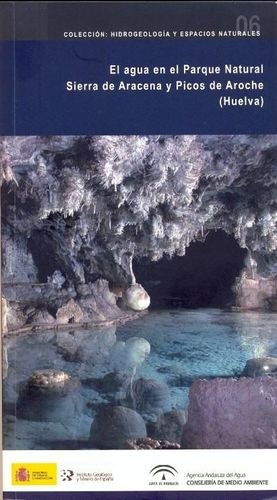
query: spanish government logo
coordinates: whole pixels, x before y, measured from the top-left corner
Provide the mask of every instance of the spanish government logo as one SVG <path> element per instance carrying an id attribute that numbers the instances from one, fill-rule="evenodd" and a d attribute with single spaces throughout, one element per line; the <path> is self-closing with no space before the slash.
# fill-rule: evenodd
<path id="1" fill-rule="evenodd" d="M 18 482 L 29 482 L 30 480 L 30 474 L 28 470 L 24 467 L 19 467 L 18 471 L 17 469 L 15 475 L 17 483 Z"/>
<path id="2" fill-rule="evenodd" d="M 37 485 L 42 486 L 49 486 L 57 484 L 57 463 L 12 463 L 12 485 L 29 486 Z"/>

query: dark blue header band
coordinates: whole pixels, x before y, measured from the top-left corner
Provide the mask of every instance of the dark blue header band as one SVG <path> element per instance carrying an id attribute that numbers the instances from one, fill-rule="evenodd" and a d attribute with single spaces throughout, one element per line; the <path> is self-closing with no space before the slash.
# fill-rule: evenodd
<path id="1" fill-rule="evenodd" d="M 273 39 L 217 39 L 147 40 L 33 41 L 0 41 L 0 114 L 0 135 L 74 135 L 89 134 L 93 135 L 170 134 L 256 134 L 277 133 L 277 94 L 276 90 L 277 72 L 276 54 L 277 46 Z M 239 74 L 235 75 L 169 74 L 168 69 L 178 64 L 183 69 L 183 65 L 221 67 L 225 65 L 263 66 L 263 74 Z M 119 66 L 120 70 L 125 67 L 167 67 L 167 74 L 153 75 L 109 75 L 109 65 Z M 263 89 L 237 90 L 210 90 L 209 86 L 213 80 L 222 82 L 224 86 L 228 80 L 241 83 L 254 82 L 262 83 Z M 121 81 L 133 84 L 144 83 L 162 83 L 163 90 L 117 90 Z M 66 90 L 67 82 L 98 84 L 100 90 Z M 185 90 L 187 84 L 199 84 L 205 82 L 205 90 Z M 102 84 L 107 81 L 115 84 L 115 91 L 102 90 Z M 220 96 L 226 96 L 227 100 L 221 109 L 219 103 Z M 172 91 L 166 92 L 165 83 L 172 83 Z M 176 90 L 176 80 L 184 83 Z M 228 105 L 228 101 L 241 103 Z"/>
<path id="2" fill-rule="evenodd" d="M 276 498 L 276 491 L 247 491 L 221 492 L 217 491 L 195 492 L 164 492 L 161 491 L 157 492 L 52 492 L 38 493 L 40 492 L 27 493 L 23 492 L 9 493 L 4 493 L 4 500 L 267 500 L 265 499 L 272 500 Z"/>
<path id="3" fill-rule="evenodd" d="M 276 19 L 277 13 L 275 1 L 235 1 L 229 2 L 205 1 L 145 1 L 125 2 L 107 1 L 103 2 L 89 1 L 48 2 L 26 1 L 9 1 L 0 3 L 0 40 L 63 40 L 65 31 L 81 32 L 105 32 L 105 38 L 111 38 L 113 31 L 162 30 L 215 30 L 232 30 L 236 29 L 250 31 L 259 30 L 261 38 L 276 38 Z M 246 37 L 252 37 L 252 33 L 245 33 Z"/>

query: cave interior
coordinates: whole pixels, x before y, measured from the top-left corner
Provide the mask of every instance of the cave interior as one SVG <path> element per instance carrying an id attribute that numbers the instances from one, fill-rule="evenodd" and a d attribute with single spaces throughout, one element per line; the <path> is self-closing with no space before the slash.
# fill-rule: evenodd
<path id="1" fill-rule="evenodd" d="M 157 261 L 152 261 L 148 258 L 135 258 L 133 264 L 136 280 L 147 290 L 151 298 L 151 308 L 171 307 L 199 308 L 204 307 L 228 307 L 235 304 L 233 288 L 236 279 L 240 274 L 245 265 L 247 250 L 240 247 L 234 237 L 221 230 L 214 230 L 209 232 L 204 241 L 195 241 L 190 244 L 184 256 L 174 256 L 170 259 L 167 255 Z M 48 233 L 44 231 L 37 231 L 30 240 L 29 247 L 36 265 L 40 282 L 47 282 L 47 277 L 52 275 L 57 268 L 69 281 L 72 277 L 69 264 L 66 258 L 60 259 L 56 255 L 52 240 L 48 238 Z"/>
<path id="2" fill-rule="evenodd" d="M 236 279 L 244 267 L 247 250 L 241 248 L 233 236 L 222 230 L 209 232 L 204 242 L 198 241 L 192 242 L 188 248 L 185 256 L 164 257 L 157 262 L 144 258 L 134 261 L 134 272 L 137 280 L 147 290 L 151 297 L 152 308 L 167 307 L 185 307 L 190 308 L 213 307 L 227 307 L 234 304 L 234 293 L 232 289 Z"/>

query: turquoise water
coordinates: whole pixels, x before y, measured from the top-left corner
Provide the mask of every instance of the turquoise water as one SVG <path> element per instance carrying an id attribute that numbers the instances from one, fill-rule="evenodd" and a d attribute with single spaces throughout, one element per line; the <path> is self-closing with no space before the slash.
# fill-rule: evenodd
<path id="1" fill-rule="evenodd" d="M 133 406 L 125 395 L 138 378 L 151 379 L 161 384 L 167 391 L 152 409 L 151 404 L 140 410 L 134 405 L 146 421 L 154 421 L 163 412 L 172 409 L 185 409 L 188 404 L 189 386 L 198 378 L 239 376 L 249 358 L 277 355 L 276 314 L 247 312 L 241 313 L 214 309 L 192 310 L 175 309 L 149 312 L 146 316 L 122 326 L 90 330 L 81 330 L 73 326 L 69 331 L 49 331 L 21 336 L 9 340 L 7 345 L 9 366 L 7 378 L 4 383 L 5 422 L 4 426 L 5 448 L 32 449 L 86 447 L 90 426 L 99 405 L 109 403 Z M 63 370 L 79 382 L 78 389 L 56 405 L 50 398 L 46 417 L 38 418 L 37 409 L 20 395 L 33 371 L 39 369 Z M 103 376 L 116 372 L 122 375 L 123 384 L 103 384 Z"/>
<path id="2" fill-rule="evenodd" d="M 118 329 L 117 334 L 118 338 L 127 339 L 130 335 L 143 336 L 151 343 L 151 353 L 144 363 L 138 370 L 138 374 L 153 378 L 157 377 L 170 385 L 174 405 L 181 409 L 187 402 L 187 387 L 194 379 L 209 377 L 226 377 L 239 375 L 248 359 L 266 356 L 277 356 L 276 314 L 249 312 L 240 313 L 206 309 L 189 311 L 178 310 L 156 312 L 150 313 L 147 317 L 126 325 Z"/>

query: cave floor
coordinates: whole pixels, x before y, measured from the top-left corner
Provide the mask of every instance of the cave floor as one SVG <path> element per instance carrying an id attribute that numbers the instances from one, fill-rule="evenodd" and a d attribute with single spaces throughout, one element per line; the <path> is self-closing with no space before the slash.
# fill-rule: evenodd
<path id="1" fill-rule="evenodd" d="M 168 309 L 153 311 L 141 318 L 117 327 L 97 328 L 83 331 L 75 325 L 65 331 L 46 331 L 7 339 L 8 375 L 4 382 L 4 449 L 71 449 L 91 447 L 88 442 L 91 423 L 100 404 L 120 404 L 135 409 L 139 412 L 146 422 L 154 422 L 160 414 L 170 410 L 187 408 L 189 387 L 195 379 L 204 378 L 239 376 L 249 358 L 277 355 L 276 313 L 242 312 L 233 312 L 217 309 Z M 36 402 L 24 392 L 27 381 L 34 371 L 51 369 L 65 372 L 78 382 L 74 391 L 59 397 L 46 394 Z M 153 379 L 161 385 L 157 395 L 146 394 L 147 401 L 139 394 L 132 395 L 130 388 L 138 378 Z M 146 340 L 143 342 L 127 342 L 133 337 Z M 149 342 L 151 349 L 150 354 L 146 351 Z M 126 397 L 128 390 L 132 397 Z M 103 378 L 112 373 L 110 377 Z"/>

